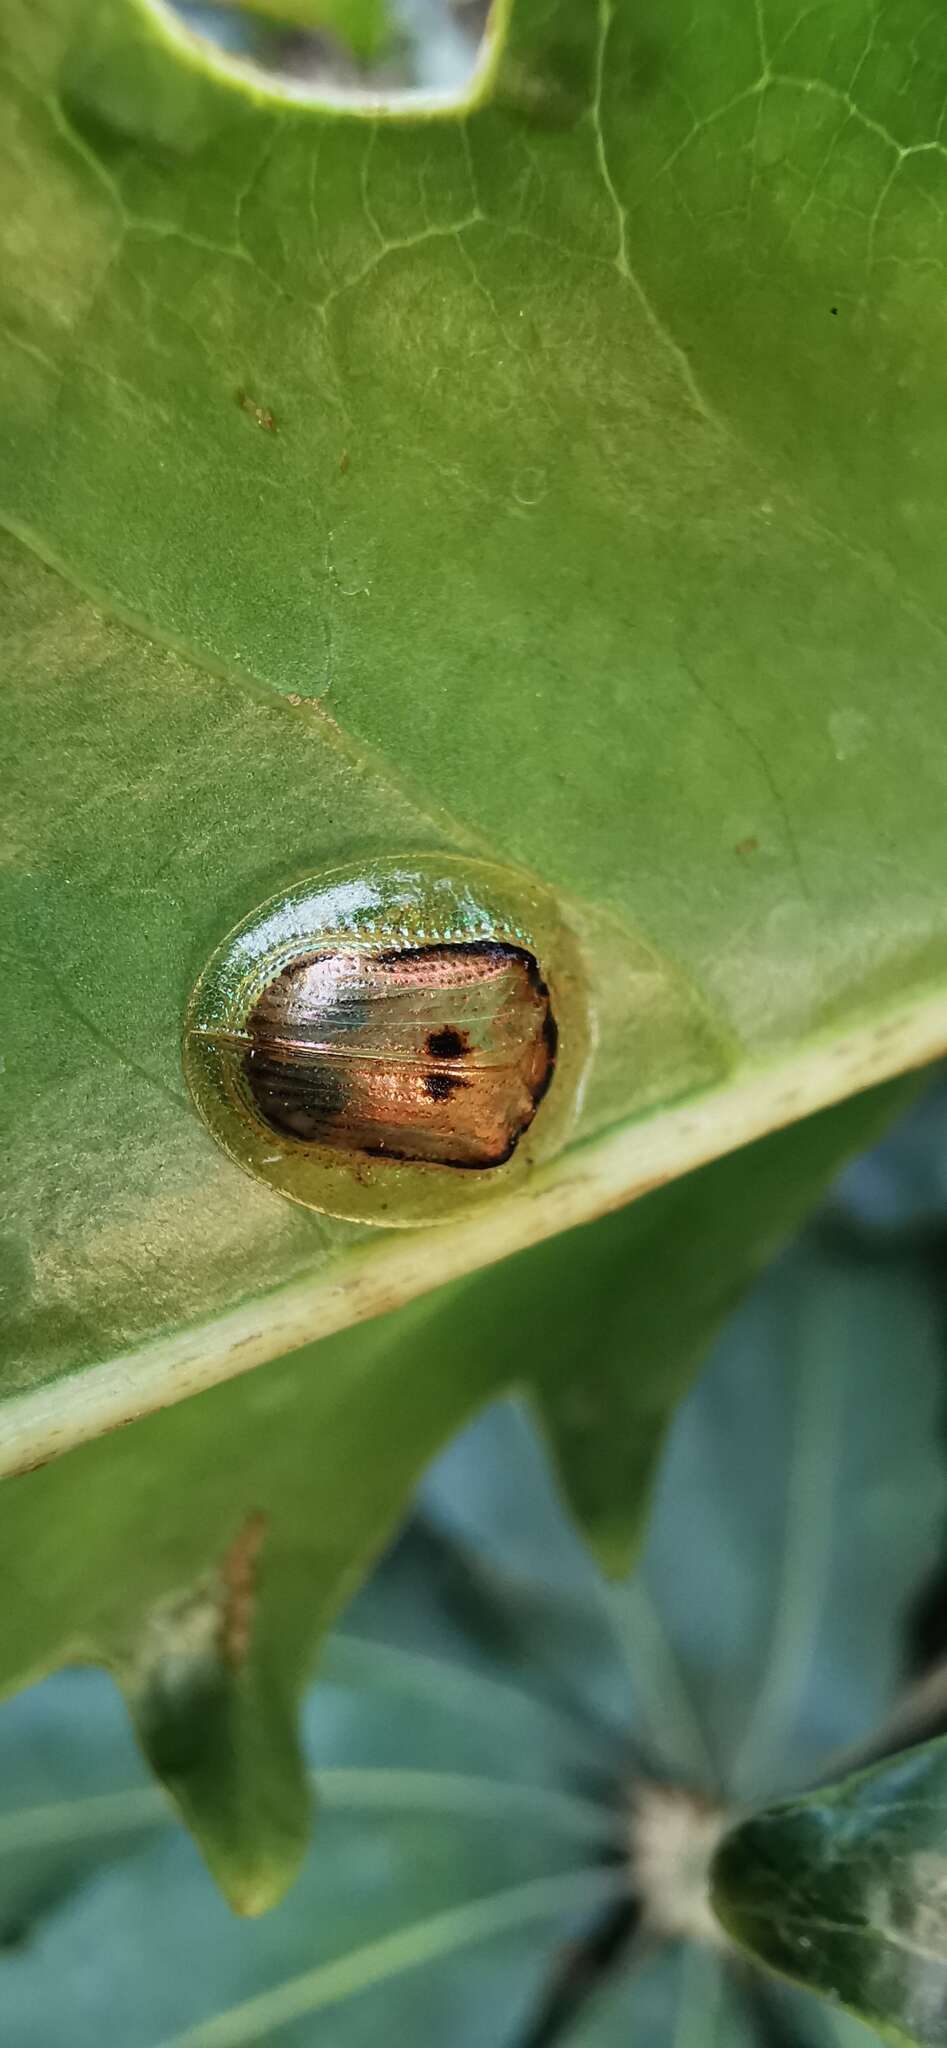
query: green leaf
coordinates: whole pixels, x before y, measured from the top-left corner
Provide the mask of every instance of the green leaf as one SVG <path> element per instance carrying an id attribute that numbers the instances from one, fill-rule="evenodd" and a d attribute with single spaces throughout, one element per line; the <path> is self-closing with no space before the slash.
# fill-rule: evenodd
<path id="1" fill-rule="evenodd" d="M 943 2041 L 947 2019 L 947 1741 L 939 1739 L 800 1799 L 754 1815 L 731 1832 L 717 1854 L 713 1901 L 726 1929 L 759 1959 L 868 2021 L 887 2042 L 932 2048 Z"/>
<path id="2" fill-rule="evenodd" d="M 944 1041 L 946 758 L 941 747 L 944 351 L 935 255 L 942 159 L 935 142 L 947 53 L 924 0 L 848 0 L 798 16 L 794 0 L 664 4 L 524 0 L 500 11 L 475 91 L 459 106 L 388 111 L 302 104 L 197 48 L 145 0 L 12 0 L 4 11 L 0 401 L 6 635 L 2 677 L 18 742 L 2 900 L 13 965 L 4 982 L 11 1305 L 4 1322 L 5 1463 L 19 1465 L 607 1209 L 650 1185 L 934 1052 Z M 304 872 L 381 853 L 442 849 L 497 858 L 548 887 L 581 941 L 596 1047 L 571 1144 L 514 1200 L 409 1244 L 293 1211 L 249 1185 L 216 1151 L 181 1092 L 178 1040 L 189 987 L 227 928 Z"/>
<path id="3" fill-rule="evenodd" d="M 500 1608 L 503 1587 L 517 1588 L 534 1603 L 531 1621 L 515 1605 L 501 1639 L 516 1646 L 524 1674 L 533 1664 L 563 1689 L 574 1672 L 612 1720 L 630 1724 L 662 1765 L 740 1809 L 809 1786 L 839 1753 L 870 1742 L 887 1719 L 904 1682 L 910 1616 L 942 1551 L 947 1502 L 947 1457 L 943 1439 L 944 1301 L 923 1240 L 881 1260 L 822 1222 L 770 1270 L 734 1316 L 678 1413 L 662 1457 L 641 1560 L 629 1585 L 608 1594 L 608 1621 L 626 1643 L 633 1676 L 604 1672 L 590 1642 L 567 1617 L 581 1615 L 590 1634 L 601 1609 L 602 1582 L 567 1522 L 525 1415 L 497 1406 L 443 1454 L 423 1491 L 424 1510 L 484 1586 L 484 1615 Z M 928 1146 L 934 1152 L 944 1136 L 928 1097 Z"/>
<path id="4" fill-rule="evenodd" d="M 942 307 L 932 258 L 946 49 L 922 5 L 821 9 L 666 6 L 527 0 L 499 12 L 488 62 L 463 105 L 392 113 L 301 104 L 197 48 L 145 0 L 11 0 L 4 16 L 0 411 L 4 687 L 17 744 L 1 896 L 10 955 L 1 1004 L 7 1081 L 2 1469 L 20 1470 L 267 1359 L 273 1369 L 17 1482 L 0 1504 L 5 1554 L 15 1560 L 2 1678 L 8 1686 L 81 1651 L 118 1672 L 143 1741 L 239 1904 L 266 1904 L 301 1856 L 306 1823 L 293 1715 L 315 1638 L 391 1527 L 408 1485 L 445 1435 L 497 1388 L 526 1382 L 541 1405 L 572 1501 L 609 1561 L 626 1557 L 668 1412 L 729 1300 L 842 1156 L 899 1097 L 863 1098 L 688 1181 L 684 1170 L 930 1055 L 943 1043 L 947 840 L 939 583 L 944 533 Z M 570 1143 L 525 1184 L 460 1226 L 388 1236 L 288 1207 L 244 1179 L 215 1148 L 183 1093 L 178 1049 L 188 990 L 227 929 L 302 873 L 403 850 L 494 857 L 548 889 L 582 952 L 593 1049 Z M 480 1280 L 477 1269 L 668 1181 L 626 1217 Z M 405 1302 L 399 1320 L 340 1330 Z M 448 1280 L 457 1296 L 411 1300 Z"/>
<path id="5" fill-rule="evenodd" d="M 607 1902 L 621 1880 L 597 1861 L 613 1824 L 605 1808 L 510 1779 L 397 1768 L 319 1767 L 323 1833 L 290 1900 L 261 1922 L 236 1926 L 155 1792 L 135 1782 L 135 1762 L 94 1686 L 94 1703 L 115 1743 L 115 1788 L 110 1797 L 85 1796 L 88 1763 L 81 1743 L 74 1743 L 72 1800 L 24 1809 L 0 1818 L 0 1883 L 22 1872 L 23 1857 L 44 1848 L 48 1890 L 19 1931 L 21 1943 L 0 1948 L 0 1989 L 10 2038 L 92 2048 L 105 2021 L 128 2048 L 155 2048 L 156 2041 L 267 2039 L 304 2043 L 322 2012 L 333 2043 L 362 2048 L 382 2034 L 393 2010 L 410 2040 L 437 2039 L 439 2027 L 462 2048 L 476 2048 L 486 2023 L 497 2048 L 513 2048 L 550 1954 L 566 1928 Z M 359 1735 L 370 1727 L 377 1742 L 399 1701 L 385 1680 L 385 1654 L 368 1645 L 352 1701 Z M 329 1686 L 317 1722 L 321 1754 L 334 1753 Z M 497 1769 L 510 1761 L 502 1714 L 497 1713 L 489 1740 Z M 60 1741 L 81 1698 L 75 1679 L 58 1715 Z M 352 1756 L 356 1745 L 338 1729 L 334 1751 Z M 468 1716 L 476 1725 L 479 1688 L 470 1680 Z M 3 1762 L 17 1767 L 24 1750 L 6 1742 Z M 83 1836 L 85 1869 L 68 1861 Z M 517 1821 L 520 1839 L 511 1842 L 502 1819 Z M 152 1807 L 150 1839 L 143 1838 L 148 1801 Z M 85 1733 L 94 1719 L 86 1697 Z"/>
<path id="6" fill-rule="evenodd" d="M 319 1783 L 323 1816 L 291 1896 L 264 1920 L 235 1928 L 186 1843 L 159 1822 L 164 1802 L 146 1788 L 115 1698 L 95 1674 L 69 1672 L 0 1708 L 0 1810 L 0 1937 L 20 1929 L 19 1945 L 0 1952 L 0 2001 L 10 2034 L 38 2035 L 53 2048 L 91 2048 L 109 2025 L 130 2048 L 145 2048 L 354 1954 L 351 1985 L 378 1940 L 400 1933 L 443 1912 L 572 1871 L 622 1846 L 628 1830 L 628 1779 L 641 1771 L 705 1788 L 727 1806 L 745 1800 L 751 1775 L 768 1798 L 820 1773 L 838 1749 L 874 1739 L 900 1694 L 910 1616 L 943 1549 L 947 1470 L 941 1423 L 944 1341 L 936 1268 L 910 1243 L 869 1261 L 835 1223 L 810 1229 L 742 1306 L 672 1424 L 643 1559 L 629 1586 L 607 1585 L 566 1519 L 524 1404 L 494 1405 L 441 1458 L 422 1486 L 415 1520 L 329 1641 L 303 1712 L 304 1759 Z M 327 1560 L 312 1539 L 311 1498 L 323 1494 L 344 1546 L 346 1497 L 363 1485 L 358 1457 L 332 1429 L 329 1390 L 318 1383 L 324 1348 L 213 1392 L 24 1481 L 36 1520 L 0 1526 L 5 1555 L 19 1566 L 46 1512 L 85 1530 L 137 1473 L 143 1496 L 83 1573 L 76 1557 L 69 1588 L 77 1629 L 90 1620 L 93 1585 L 142 1568 L 139 1554 L 159 1543 L 174 1581 L 174 1518 L 159 1511 L 168 1472 L 142 1454 L 161 1431 L 166 1451 L 185 1441 L 185 1422 L 207 1429 L 206 1451 L 186 1469 L 194 1523 L 212 1524 L 228 1473 L 241 1500 L 252 1435 L 265 1464 L 281 1421 L 310 1484 L 308 1517 L 284 1455 L 282 1495 L 259 1555 L 261 1609 L 276 1593 L 266 1566 L 282 1525 L 312 1540 L 283 1613 L 291 1636 L 310 1638 Z M 604 1900 L 387 1979 L 286 2028 L 284 2048 L 303 2048 L 320 2023 L 339 2048 L 365 2048 L 383 2038 L 520 2048 L 569 1956 L 611 1909 Z M 875 2037 L 728 1953 L 718 1965 L 678 1942 L 639 1969 L 627 1957 L 574 2022 L 580 2048 L 639 2038 L 643 2048 L 691 2048 L 698 2015 L 727 2048 L 859 2048 Z M 405 1311 L 401 1378 L 379 1379 L 365 1350 L 350 1365 L 380 1397 L 388 1452 L 397 1460 L 400 1413 L 417 1386 L 409 1339 L 422 1329 L 420 1306 Z M 473 1318 L 481 1280 L 457 1290 L 455 1323 L 432 1316 L 448 1373 L 462 1304 Z M 606 1228 L 626 1229 L 647 1205 L 520 1261 L 567 1256 Z M 943 1140 L 933 1097 L 919 1131 L 932 1155 Z M 53 1619 L 57 1594 L 38 1579 L 32 1596 Z M 50 1527 L 40 1565 L 61 1571 Z M 363 1483 L 386 1485 L 380 1449 Z"/>
<path id="7" fill-rule="evenodd" d="M 909 1080 L 851 1101 L 686 1177 L 635 1206 L 628 1218 L 628 1255 L 621 1273 L 597 1273 L 592 1262 L 570 1302 L 573 1329 L 550 1316 L 548 1338 L 530 1376 L 574 1512 L 609 1570 L 627 1571 L 647 1503 L 651 1475 L 673 1405 L 704 1357 L 709 1340 L 762 1265 L 802 1221 L 845 1151 L 884 1126 L 897 1100 L 909 1100 L 915 1085 Z M 590 1343 L 589 1296 L 601 1303 L 602 1335 L 597 1344 Z M 614 1349 L 611 1338 L 628 1315 L 629 1347 Z"/>
<path id="8" fill-rule="evenodd" d="M 609 1562 L 616 1564 L 640 1534 L 652 1473 L 671 1410 L 700 1359 L 707 1331 L 858 1136 L 884 1121 L 908 1083 L 898 1083 L 801 1123 L 611 1216 L 438 1293 L 205 1393 L 6 1485 L 0 1493 L 0 1548 L 8 1559 L 0 1685 L 4 1691 L 80 1653 L 115 1670 L 150 1759 L 197 1833 L 213 1870 L 242 1911 L 261 1910 L 288 1884 L 308 1839 L 309 1817 L 293 1717 L 318 1639 L 383 1543 L 421 1469 L 443 1440 L 496 1390 L 525 1383 L 540 1400 L 573 1502 Z M 676 1244 L 673 1272 L 661 1249 Z"/>
<path id="9" fill-rule="evenodd" d="M 764 2048 L 729 1970 L 713 1953 L 690 1944 L 651 1959 L 623 1981 L 609 1987 L 577 2025 L 563 2037 L 563 2048 L 697 2048 Z"/>

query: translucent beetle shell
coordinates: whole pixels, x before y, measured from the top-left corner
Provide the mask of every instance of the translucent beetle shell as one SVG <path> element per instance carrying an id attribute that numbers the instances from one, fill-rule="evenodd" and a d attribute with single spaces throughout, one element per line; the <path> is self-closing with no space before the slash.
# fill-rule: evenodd
<path id="1" fill-rule="evenodd" d="M 254 912 L 220 945 L 195 987 L 185 1026 L 184 1065 L 192 1095 L 212 1134 L 241 1166 L 285 1195 L 317 1210 L 379 1223 L 400 1224 L 443 1220 L 516 1180 L 561 1144 L 571 1119 L 585 1047 L 577 950 L 546 892 L 502 869 L 449 856 L 424 856 L 308 878 Z"/>

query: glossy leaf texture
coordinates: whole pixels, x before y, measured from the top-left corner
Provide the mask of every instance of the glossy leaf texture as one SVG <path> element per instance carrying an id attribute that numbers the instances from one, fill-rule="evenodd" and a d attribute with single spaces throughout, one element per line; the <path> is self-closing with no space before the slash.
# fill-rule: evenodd
<path id="1" fill-rule="evenodd" d="M 115 1671 L 152 1764 L 174 1795 L 229 1896 L 242 1911 L 258 1911 L 282 1893 L 305 1849 L 310 1821 L 295 1723 L 298 1700 L 322 1633 L 389 1535 L 412 1485 L 442 1442 L 490 1397 L 512 1384 L 525 1385 L 538 1401 L 576 1512 L 612 1569 L 624 1569 L 642 1530 L 655 1465 L 671 1410 L 691 1379 L 707 1339 L 765 1256 L 808 1207 L 832 1166 L 873 1124 L 880 1129 L 912 1083 L 901 1082 L 823 1113 L 591 1225 L 405 1307 L 214 1389 L 8 1483 L 0 1491 L 0 1546 L 7 1561 L 0 1661 L 0 1690 L 8 1690 L 80 1653 Z"/>
<path id="2" fill-rule="evenodd" d="M 675 1420 L 662 1461 L 645 1555 L 630 1580 L 606 1583 L 564 1516 L 543 1450 L 523 1403 L 495 1404 L 440 1457 L 417 1494 L 413 1520 L 331 1636 L 302 1716 L 305 1768 L 315 1773 L 322 1819 L 296 1886 L 270 1916 L 236 1928 L 136 1756 L 117 1699 L 101 1676 L 67 1672 L 0 1708 L 0 2002 L 9 2034 L 29 2048 L 91 2048 L 109 2028 L 129 2048 L 228 2048 L 259 2038 L 293 2048 L 324 2036 L 340 2048 L 366 2048 L 381 2037 L 470 2048 L 526 2048 L 570 1979 L 585 1995 L 560 2018 L 562 2048 L 869 2048 L 879 2037 L 804 1991 L 779 1983 L 731 1946 L 710 1949 L 652 1932 L 614 1951 L 606 1975 L 587 1974 L 591 1945 L 618 1910 L 634 1930 L 636 1903 L 625 1867 L 631 1785 L 644 1775 L 694 1787 L 733 1810 L 817 1782 L 840 1752 L 875 1744 L 902 1698 L 919 1611 L 944 1563 L 947 1529 L 943 1277 L 927 1228 L 867 1252 L 859 1186 L 849 1184 L 824 1222 L 765 1276 L 733 1319 Z M 319 1597 L 313 1566 L 300 1556 L 296 1631 L 306 1629 L 305 1584 Z M 891 1156 L 873 1161 L 870 1184 L 897 1182 L 904 1132 Z M 935 1165 L 944 1125 L 929 1101 L 924 1156 Z M 192 1418 L 236 1395 L 236 1385 L 192 1404 Z M 220 1456 L 239 1447 L 233 1430 L 220 1430 Z M 392 1439 L 399 1410 L 393 1395 L 385 1410 Z M 44 1476 L 59 1480 L 86 1452 Z"/>
<path id="3" fill-rule="evenodd" d="M 200 50 L 153 0 L 9 0 L 2 25 L 0 445 L 5 694 L 17 747 L 1 905 L 11 962 L 2 993 L 7 1090 L 3 1459 L 22 1464 L 597 1213 L 667 1176 L 938 1050 L 944 1039 L 946 809 L 943 745 L 944 314 L 937 276 L 947 31 L 922 0 L 833 0 L 799 15 L 793 0 L 719 0 L 695 14 L 690 0 L 523 0 L 499 9 L 475 88 L 458 106 L 366 108 L 306 104 Z M 570 1143 L 521 1198 L 460 1232 L 393 1246 L 361 1226 L 328 1224 L 247 1187 L 198 1125 L 180 1088 L 180 1028 L 190 988 L 224 934 L 269 896 L 337 862 L 436 850 L 497 860 L 550 890 L 582 946 L 597 1046 Z"/>
<path id="4" fill-rule="evenodd" d="M 715 1905 L 727 1930 L 762 1961 L 867 2020 L 885 2039 L 917 2048 L 936 2048 L 947 2032 L 947 1742 L 941 1737 L 801 1799 L 752 1816 L 724 1841 L 715 1864 Z"/>

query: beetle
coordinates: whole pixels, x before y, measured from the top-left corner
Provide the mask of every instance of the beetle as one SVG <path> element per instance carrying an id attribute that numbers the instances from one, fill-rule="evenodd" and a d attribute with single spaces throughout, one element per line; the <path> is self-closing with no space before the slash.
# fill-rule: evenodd
<path id="1" fill-rule="evenodd" d="M 306 878 L 247 917 L 214 953 L 193 994 L 185 1023 L 184 1066 L 195 1104 L 217 1140 L 246 1169 L 307 1206 L 380 1222 L 437 1221 L 508 1175 L 510 1167 L 561 1080 L 561 1033 L 547 952 L 558 972 L 565 952 L 543 893 L 493 865 L 446 856 L 419 856 Z M 449 1189 L 461 1180 L 470 1184 L 463 1198 Z"/>
<path id="2" fill-rule="evenodd" d="M 547 988 L 534 957 L 523 948 L 492 940 L 419 947 L 319 950 L 290 960 L 268 984 L 246 1019 L 247 1044 L 242 1067 L 255 1108 L 268 1127 L 300 1144 L 323 1143 L 352 1154 L 431 1163 L 454 1170 L 484 1170 L 506 1163 L 530 1123 L 553 1077 L 558 1035 Z"/>

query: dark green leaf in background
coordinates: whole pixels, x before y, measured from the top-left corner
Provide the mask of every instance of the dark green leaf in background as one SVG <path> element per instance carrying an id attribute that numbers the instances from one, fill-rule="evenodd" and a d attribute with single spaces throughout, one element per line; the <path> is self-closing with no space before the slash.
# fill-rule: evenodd
<path id="1" fill-rule="evenodd" d="M 715 1866 L 714 1902 L 727 1930 L 767 1964 L 865 2017 L 890 2041 L 937 2048 L 947 2033 L 947 1741 L 937 1740 L 804 1798 L 752 1817 L 725 1839 Z"/>
<path id="2" fill-rule="evenodd" d="M 569 2048 L 659 2048 L 686 2048 L 689 2039 L 701 2042 L 701 2048 L 763 2048 L 758 2032 L 725 1966 L 710 1951 L 680 1944 L 677 1950 L 652 1959 L 624 1981 L 609 1987 L 594 2003 L 569 2039 Z"/>
<path id="3" fill-rule="evenodd" d="M 156 2048 L 221 2010 L 263 1996 L 247 2035 L 229 2020 L 217 2035 L 200 2025 L 199 2042 L 271 2039 L 296 2048 L 320 2035 L 351 2048 L 384 2039 L 394 2011 L 405 2040 L 455 2040 L 461 2048 L 512 2048 L 539 1989 L 555 1934 L 615 1890 L 614 1872 L 596 1866 L 612 1825 L 605 1810 L 541 1784 L 518 1783 L 504 1765 L 503 1723 L 536 1755 L 549 1755 L 550 1711 L 491 1692 L 470 1678 L 449 1774 L 429 1756 L 409 1770 L 390 1760 L 379 1769 L 387 1722 L 410 1717 L 424 1725 L 425 1659 L 413 1660 L 421 1678 L 412 1691 L 387 1680 L 381 1651 L 376 1674 L 370 1657 L 332 1715 L 330 1685 L 317 1724 L 323 1811 L 321 1841 L 308 1857 L 291 1900 L 258 1923 L 237 1923 L 210 1887 L 186 1838 L 169 1825 L 158 1794 L 144 1786 L 126 1733 L 89 1675 L 59 1682 L 67 1689 L 46 1709 L 61 1758 L 67 1727 L 75 1729 L 68 1800 L 34 1813 L 0 1817 L 0 1863 L 10 1901 L 0 1960 L 0 1991 L 5 2039 L 52 2048 L 91 2048 L 105 2036 L 132 2048 Z M 91 1736 L 109 1740 L 111 1792 L 95 1795 Z M 374 1736 L 375 1766 L 364 1768 L 347 1721 L 360 1702 L 363 1730 Z M 308 1978 L 302 2018 L 286 2022 L 284 1982 Z M 7 1729 L 3 1765 L 24 1768 L 28 1743 Z M 427 1719 L 451 1733 L 435 1668 Z M 551 1752 L 562 1769 L 577 1762 L 562 1743 Z"/>

